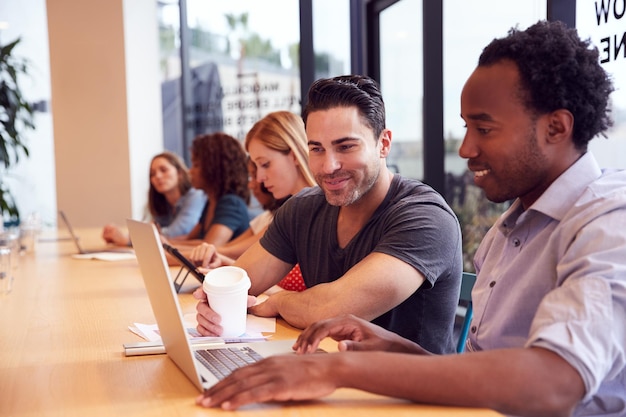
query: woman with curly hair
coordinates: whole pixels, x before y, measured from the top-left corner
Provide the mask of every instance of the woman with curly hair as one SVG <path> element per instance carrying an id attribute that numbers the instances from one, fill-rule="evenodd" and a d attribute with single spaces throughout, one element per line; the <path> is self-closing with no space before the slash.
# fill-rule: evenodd
<path id="1" fill-rule="evenodd" d="M 193 246 L 205 242 L 220 246 L 235 238 L 248 229 L 249 225 L 248 205 L 250 198 L 248 186 L 248 174 L 246 165 L 247 157 L 245 151 L 237 139 L 225 133 L 219 132 L 210 134 L 205 134 L 195 137 L 191 147 L 191 157 L 192 165 L 189 172 L 193 186 L 203 190 L 208 197 L 208 201 L 197 224 L 184 239 L 174 239 L 170 242 L 178 246 Z"/>

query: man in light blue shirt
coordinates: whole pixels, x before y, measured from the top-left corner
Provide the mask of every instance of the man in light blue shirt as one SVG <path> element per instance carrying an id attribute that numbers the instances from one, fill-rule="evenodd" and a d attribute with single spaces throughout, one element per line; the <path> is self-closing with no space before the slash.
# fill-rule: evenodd
<path id="1" fill-rule="evenodd" d="M 608 104 L 613 85 L 598 61 L 598 51 L 561 22 L 540 22 L 523 31 L 512 29 L 507 37 L 494 40 L 483 50 L 477 67 L 464 86 L 461 98 L 461 115 L 468 127 L 459 152 L 474 175 L 474 181 L 493 202 L 515 201 L 488 232 L 475 256 L 477 279 L 472 294 L 474 309 L 466 354 L 433 356 L 416 344 L 350 315 L 319 322 L 305 329 L 294 346 L 299 354 L 313 352 L 322 338 L 329 336 L 339 341 L 339 354 L 297 355 L 270 359 L 237 371 L 198 398 L 198 404 L 233 409 L 249 402 L 319 398 L 342 386 L 422 402 L 457 406 L 490 408 L 509 415 L 582 416 L 626 416 L 626 171 L 602 171 L 587 149 L 588 142 L 611 126 Z"/>
<path id="2" fill-rule="evenodd" d="M 584 398 L 578 405 L 576 415 L 623 416 L 626 411 L 625 361 L 626 331 L 626 172 L 602 172 L 591 154 L 587 152 L 550 184 L 540 197 L 525 209 L 523 199 L 517 199 L 486 235 L 475 257 L 478 279 L 473 291 L 474 315 L 467 345 L 467 351 L 492 351 L 521 347 L 555 353 L 578 373 L 578 378 L 572 378 L 571 385 L 582 382 L 584 386 Z"/>

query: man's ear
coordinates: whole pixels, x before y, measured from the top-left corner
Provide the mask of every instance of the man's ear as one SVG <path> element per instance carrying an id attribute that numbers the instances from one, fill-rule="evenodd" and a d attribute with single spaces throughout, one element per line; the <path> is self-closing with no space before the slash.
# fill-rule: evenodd
<path id="1" fill-rule="evenodd" d="M 548 115 L 547 137 L 548 143 L 556 143 L 567 139 L 571 139 L 573 134 L 574 118 L 570 111 L 564 109 L 560 109 L 554 111 Z"/>
<path id="2" fill-rule="evenodd" d="M 390 152 L 392 137 L 392 132 L 388 129 L 384 129 L 381 133 L 379 138 L 380 144 L 380 157 L 382 158 L 386 158 Z"/>

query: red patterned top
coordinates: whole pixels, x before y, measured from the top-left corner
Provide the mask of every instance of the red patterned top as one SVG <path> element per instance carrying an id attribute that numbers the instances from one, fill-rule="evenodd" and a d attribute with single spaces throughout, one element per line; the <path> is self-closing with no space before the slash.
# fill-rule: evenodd
<path id="1" fill-rule="evenodd" d="M 299 264 L 296 264 L 292 269 L 277 285 L 286 290 L 295 291 L 299 292 L 305 290 L 306 286 L 303 280 Z"/>

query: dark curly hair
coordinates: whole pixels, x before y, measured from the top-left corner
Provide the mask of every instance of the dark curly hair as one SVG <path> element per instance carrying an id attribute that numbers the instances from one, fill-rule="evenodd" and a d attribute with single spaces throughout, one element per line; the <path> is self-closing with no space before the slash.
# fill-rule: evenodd
<path id="1" fill-rule="evenodd" d="M 378 83 L 370 77 L 359 75 L 345 75 L 332 78 L 316 80 L 309 89 L 306 103 L 303 113 L 303 118 L 306 125 L 308 115 L 312 112 L 339 107 L 357 107 L 362 119 L 368 127 L 372 129 L 377 140 L 386 125 L 385 106 Z"/>
<path id="2" fill-rule="evenodd" d="M 512 28 L 506 37 L 493 40 L 483 51 L 479 59 L 478 66 L 488 66 L 504 59 L 509 59 L 517 65 L 519 71 L 521 87 L 520 96 L 525 106 L 537 115 L 545 114 L 558 109 L 565 109 L 571 112 L 574 118 L 573 141 L 578 150 L 586 150 L 589 141 L 597 135 L 602 134 L 613 124 L 610 115 L 609 96 L 613 89 L 612 81 L 599 63 L 598 51 L 589 40 L 581 40 L 576 30 L 567 28 L 565 24 L 559 21 L 550 22 L 541 21 L 522 31 Z"/>
<path id="3" fill-rule="evenodd" d="M 163 158 L 176 168 L 178 175 L 178 186 L 181 196 L 185 195 L 192 187 L 187 167 L 182 159 L 176 154 L 172 152 L 165 151 L 153 157 L 150 164 L 150 171 L 151 171 L 154 160 L 159 158 Z M 161 215 L 167 215 L 172 210 L 164 194 L 159 193 L 150 180 L 150 185 L 148 195 L 148 204 L 149 210 L 153 218 Z"/>
<path id="4" fill-rule="evenodd" d="M 207 190 L 204 191 L 218 199 L 227 194 L 235 194 L 243 198 L 247 204 L 250 200 L 250 192 L 247 185 L 248 176 L 247 165 L 247 156 L 240 142 L 233 137 L 225 133 L 216 133 L 199 135 L 192 141 L 191 152 L 192 158 L 198 161 Z"/>

